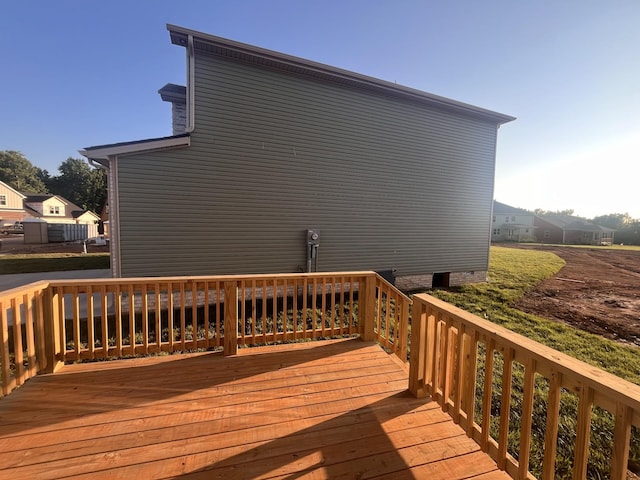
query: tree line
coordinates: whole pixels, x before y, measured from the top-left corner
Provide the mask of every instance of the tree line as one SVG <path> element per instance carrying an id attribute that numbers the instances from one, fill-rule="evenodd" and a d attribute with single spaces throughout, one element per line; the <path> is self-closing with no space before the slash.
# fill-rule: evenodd
<path id="1" fill-rule="evenodd" d="M 53 194 L 61 196 L 84 209 L 93 211 L 99 215 L 107 199 L 107 180 L 105 171 L 91 167 L 85 160 L 71 157 L 61 163 L 58 169 L 59 175 L 51 175 L 48 171 L 35 166 L 21 152 L 5 150 L 0 152 L 0 180 L 16 190 L 24 194 Z"/>

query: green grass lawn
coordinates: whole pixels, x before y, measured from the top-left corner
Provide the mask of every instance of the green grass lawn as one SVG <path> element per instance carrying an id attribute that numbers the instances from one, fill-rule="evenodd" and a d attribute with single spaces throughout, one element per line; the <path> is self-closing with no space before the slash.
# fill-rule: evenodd
<path id="1" fill-rule="evenodd" d="M 110 258 L 109 253 L 92 253 L 86 254 L 64 253 L 53 253 L 51 254 L 33 254 L 0 256 L 0 274 L 11 274 L 43 272 L 77 270 L 98 269 L 108 269 L 110 265 Z"/>

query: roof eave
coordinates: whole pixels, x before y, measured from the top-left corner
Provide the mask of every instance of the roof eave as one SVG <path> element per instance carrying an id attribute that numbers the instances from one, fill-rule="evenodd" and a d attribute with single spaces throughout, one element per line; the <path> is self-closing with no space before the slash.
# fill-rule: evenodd
<path id="1" fill-rule="evenodd" d="M 166 149 L 190 146 L 190 135 L 185 134 L 175 136 L 144 140 L 89 147 L 79 150 L 79 153 L 89 159 L 103 163 L 103 161 L 108 161 L 110 157 L 127 155 L 132 154 Z"/>
<path id="2" fill-rule="evenodd" d="M 324 64 L 239 42 L 173 25 L 167 23 L 167 29 L 170 33 L 172 44 L 186 47 L 189 35 L 204 43 L 231 50 L 258 59 L 266 60 L 282 67 L 287 66 L 294 67 L 310 73 L 327 75 L 336 79 L 353 83 L 417 100 L 447 109 L 451 109 L 488 119 L 499 125 L 513 121 L 514 117 L 426 92 Z"/>

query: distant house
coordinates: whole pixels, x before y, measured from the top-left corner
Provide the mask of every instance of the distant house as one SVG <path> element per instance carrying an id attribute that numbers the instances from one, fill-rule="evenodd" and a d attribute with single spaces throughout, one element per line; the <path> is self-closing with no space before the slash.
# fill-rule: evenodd
<path id="1" fill-rule="evenodd" d="M 403 288 L 484 280 L 488 264 L 497 129 L 513 117 L 330 66 L 175 26 L 168 26 L 172 43 L 187 49 L 187 87 L 170 84 L 159 90 L 162 99 L 172 103 L 173 129 L 170 137 L 90 147 L 80 151 L 91 163 L 108 170 L 112 274 L 116 276 L 143 276 L 355 270 L 395 271 Z"/>
<path id="2" fill-rule="evenodd" d="M 32 217 L 41 219 L 49 223 L 70 223 L 91 225 L 96 224 L 100 217 L 93 212 L 83 209 L 64 198 L 58 195 L 50 194 L 25 194 L 23 200 L 25 213 Z"/>
<path id="3" fill-rule="evenodd" d="M 500 202 L 494 201 L 493 206 L 492 227 L 491 242 L 532 242 L 536 241 L 534 220 L 535 215 L 531 212 L 523 209 L 512 207 Z"/>
<path id="4" fill-rule="evenodd" d="M 613 244 L 615 230 L 595 224 L 581 218 L 567 215 L 545 215 L 545 216 L 535 216 L 536 236 L 536 240 L 541 243 L 569 244 L 590 245 L 608 245 Z"/>
<path id="5" fill-rule="evenodd" d="M 0 227 L 5 225 L 12 224 L 17 221 L 22 221 L 26 215 L 23 203 L 25 196 L 5 183 L 0 181 Z"/>

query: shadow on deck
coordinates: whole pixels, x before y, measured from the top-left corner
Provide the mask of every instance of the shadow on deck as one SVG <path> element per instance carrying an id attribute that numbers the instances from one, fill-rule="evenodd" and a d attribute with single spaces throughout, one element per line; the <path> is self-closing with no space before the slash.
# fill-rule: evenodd
<path id="1" fill-rule="evenodd" d="M 369 478 L 402 479 L 507 478 L 437 403 L 413 397 L 407 390 L 407 372 L 376 344 L 350 339 L 242 349 L 236 356 L 207 353 L 152 357 L 64 366 L 56 375 L 39 375 L 0 402 L 0 478 L 22 479 L 83 478 L 128 478 L 151 479 L 163 478 L 244 479 L 266 478 L 289 479 L 360 479 Z"/>

